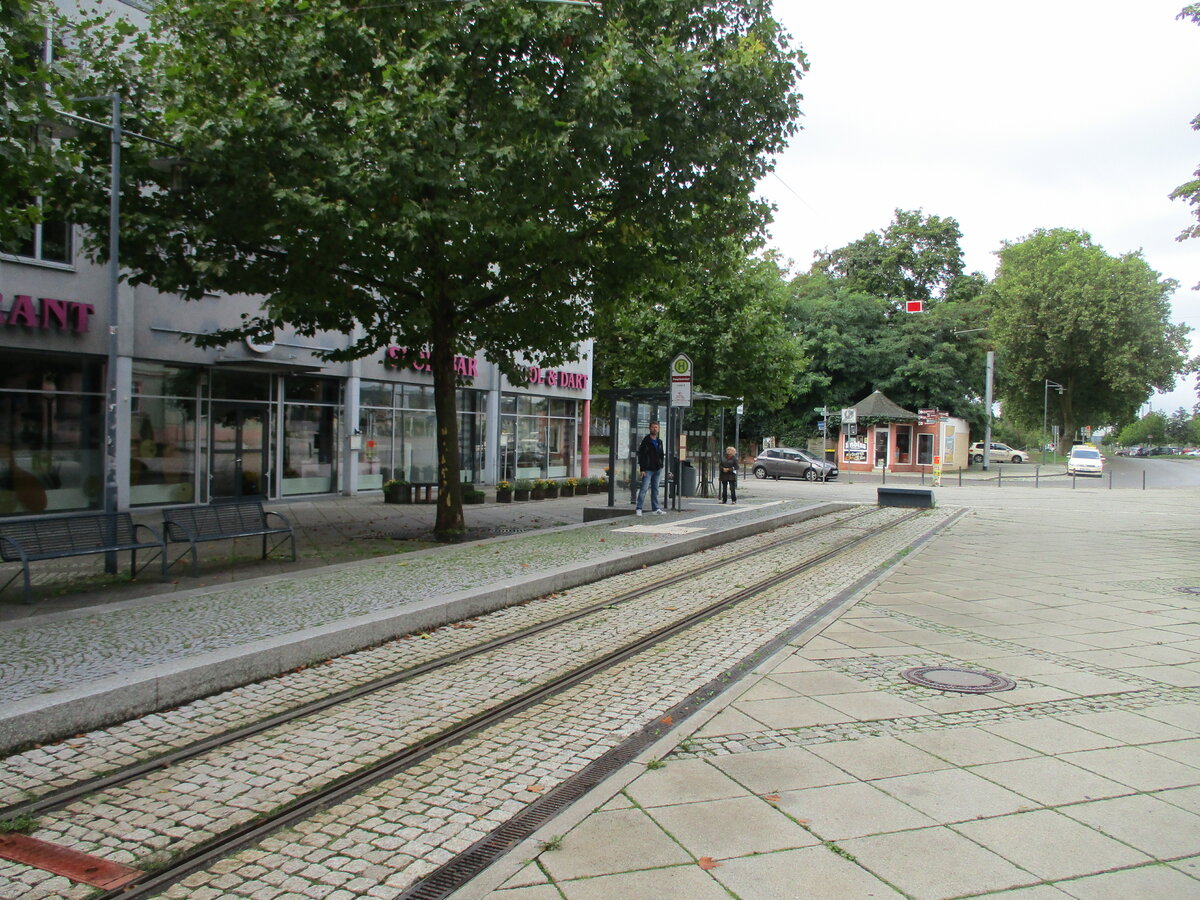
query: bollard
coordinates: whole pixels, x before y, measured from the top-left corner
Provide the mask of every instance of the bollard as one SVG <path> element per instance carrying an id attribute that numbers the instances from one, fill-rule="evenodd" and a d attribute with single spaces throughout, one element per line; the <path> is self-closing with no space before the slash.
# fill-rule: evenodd
<path id="1" fill-rule="evenodd" d="M 886 463 L 882 469 L 882 484 L 886 485 L 887 472 Z"/>
<path id="2" fill-rule="evenodd" d="M 1112 470 L 1110 470 L 1109 475 L 1109 489 L 1112 490 L 1113 488 L 1113 474 L 1114 474 Z"/>
<path id="3" fill-rule="evenodd" d="M 1035 466 L 1035 489 L 1039 487 L 1040 477 L 1040 466 Z"/>
<path id="4" fill-rule="evenodd" d="M 1142 476 L 1142 488 L 1144 492 L 1146 489 L 1146 473 L 1143 469 Z"/>
<path id="5" fill-rule="evenodd" d="M 961 487 L 962 485 L 962 468 L 960 467 L 958 471 L 958 486 Z"/>
<path id="6" fill-rule="evenodd" d="M 1003 469 L 999 467 L 997 469 L 997 486 L 1002 488 L 1002 477 Z"/>
<path id="7" fill-rule="evenodd" d="M 1074 490 L 1077 476 L 1073 473 L 1072 474 L 1072 490 Z"/>

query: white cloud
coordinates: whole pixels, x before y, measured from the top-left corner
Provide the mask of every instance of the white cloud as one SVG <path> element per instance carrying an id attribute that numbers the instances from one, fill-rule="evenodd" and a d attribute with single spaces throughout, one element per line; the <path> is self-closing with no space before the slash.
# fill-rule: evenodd
<path id="1" fill-rule="evenodd" d="M 958 219 L 968 268 L 993 275 L 998 247 L 1043 226 L 1086 229 L 1111 254 L 1140 249 L 1157 272 L 1181 282 L 1174 298 L 1174 319 L 1195 328 L 1193 352 L 1200 352 L 1200 274 L 1200 240 L 1178 243 L 1174 237 L 1193 220 L 1188 205 L 1167 198 L 1200 164 L 1200 136 L 1188 124 L 1200 111 L 1200 26 L 1176 19 L 1184 0 L 1010 0 L 998 5 L 969 0 L 864 1 L 853 4 L 776 0 L 775 13 L 810 57 L 811 71 L 802 81 L 804 124 L 760 192 L 779 207 L 772 230 L 773 244 L 805 268 L 817 249 L 837 247 L 887 225 L 897 207 Z M 1190 377 L 1181 389 L 1153 405 L 1172 408 L 1197 401 Z"/>

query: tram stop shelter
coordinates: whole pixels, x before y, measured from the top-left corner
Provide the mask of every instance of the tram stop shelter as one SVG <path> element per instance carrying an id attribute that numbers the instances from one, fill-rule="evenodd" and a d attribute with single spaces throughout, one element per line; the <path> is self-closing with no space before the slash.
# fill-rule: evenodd
<path id="1" fill-rule="evenodd" d="M 665 474 L 659 484 L 665 495 L 662 506 L 679 509 L 682 497 L 715 497 L 718 465 L 726 446 L 737 440 L 726 438 L 727 426 L 737 427 L 736 417 L 726 413 L 739 402 L 726 396 L 692 391 L 692 407 L 670 407 L 668 390 L 664 388 L 605 389 L 599 394 L 609 402 L 610 444 L 608 467 L 608 507 L 613 513 L 635 503 L 640 484 L 637 451 L 652 422 L 658 421 L 666 450 Z"/>

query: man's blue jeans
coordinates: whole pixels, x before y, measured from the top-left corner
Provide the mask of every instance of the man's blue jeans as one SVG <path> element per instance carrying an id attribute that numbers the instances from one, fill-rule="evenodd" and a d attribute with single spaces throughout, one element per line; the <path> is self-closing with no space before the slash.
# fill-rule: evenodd
<path id="1" fill-rule="evenodd" d="M 646 494 L 649 489 L 651 496 L 652 510 L 656 512 L 659 508 L 658 494 L 660 477 L 662 469 L 644 471 L 641 486 L 637 497 L 636 508 L 642 510 Z"/>

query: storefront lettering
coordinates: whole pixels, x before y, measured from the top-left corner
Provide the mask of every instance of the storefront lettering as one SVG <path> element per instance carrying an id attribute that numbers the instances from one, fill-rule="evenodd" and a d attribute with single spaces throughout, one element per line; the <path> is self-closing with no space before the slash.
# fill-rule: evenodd
<path id="1" fill-rule="evenodd" d="M 31 295 L 15 295 L 9 310 L 0 309 L 0 324 L 8 326 L 21 326 L 43 330 L 73 331 L 81 334 L 89 331 L 90 317 L 96 312 L 93 304 L 49 298 L 38 298 L 36 305 Z M 0 294 L 0 302 L 4 301 Z"/>
<path id="2" fill-rule="evenodd" d="M 581 390 L 586 390 L 588 385 L 588 376 L 580 373 L 554 370 L 544 370 L 531 365 L 528 370 L 530 384 L 543 384 L 549 387 L 556 387 Z"/>
<path id="3" fill-rule="evenodd" d="M 587 390 L 588 386 L 589 376 L 581 373 L 545 369 L 535 366 L 528 366 L 527 371 L 529 384 L 576 390 Z M 465 378 L 475 378 L 478 374 L 478 362 L 474 357 L 455 356 L 454 361 L 455 374 Z M 406 347 L 390 346 L 385 353 L 384 364 L 397 369 L 403 365 L 403 358 L 408 351 Z M 421 350 L 409 365 L 415 371 L 428 373 L 433 370 L 429 360 L 432 353 L 428 350 Z"/>
<path id="4" fill-rule="evenodd" d="M 455 356 L 454 361 L 454 367 L 456 375 L 466 378 L 477 378 L 477 360 L 471 357 Z M 402 363 L 402 356 L 408 349 L 396 346 L 390 346 L 387 350 L 384 360 L 385 365 L 392 367 L 400 367 Z M 420 372 L 432 372 L 432 367 L 428 361 L 431 356 L 431 352 L 423 349 L 411 363 L 411 368 Z"/>

